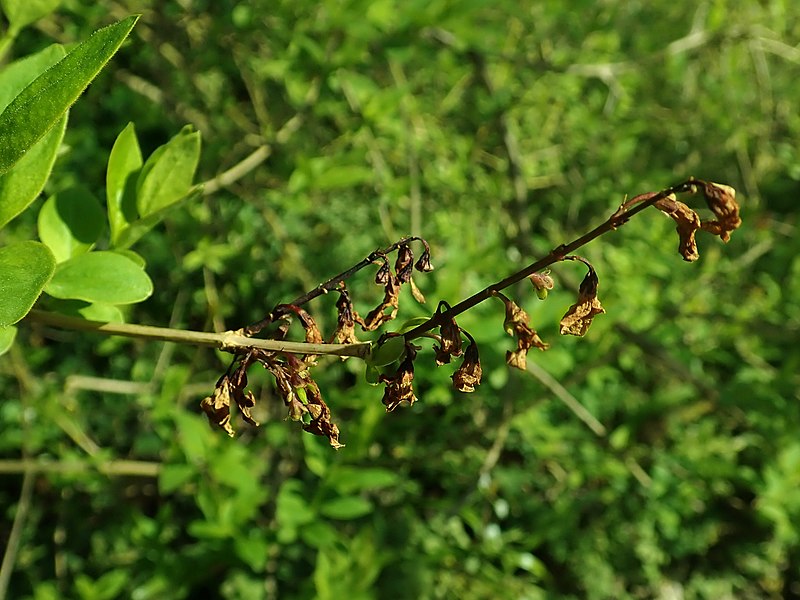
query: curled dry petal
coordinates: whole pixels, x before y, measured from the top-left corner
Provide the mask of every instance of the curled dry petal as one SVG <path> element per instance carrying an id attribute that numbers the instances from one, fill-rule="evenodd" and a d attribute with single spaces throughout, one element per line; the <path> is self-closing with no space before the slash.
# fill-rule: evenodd
<path id="1" fill-rule="evenodd" d="M 316 382 L 311 378 L 307 364 L 291 354 L 284 354 L 285 362 L 275 359 L 270 361 L 265 365 L 275 378 L 276 386 L 288 409 L 288 418 L 297 421 L 310 417 L 310 421 L 303 424 L 303 429 L 313 434 L 327 437 L 332 447 L 338 448 L 343 446 L 339 441 L 339 429 L 331 420 L 331 412 L 322 397 Z"/>
<path id="2" fill-rule="evenodd" d="M 390 273 L 385 288 L 384 297 L 381 303 L 367 315 L 361 327 L 366 331 L 373 331 L 385 323 L 395 318 L 399 304 L 400 283 L 397 277 Z M 385 313 L 388 308 L 390 313 Z"/>
<path id="3" fill-rule="evenodd" d="M 401 284 L 409 281 L 411 277 L 413 269 L 413 253 L 410 246 L 407 244 L 403 244 L 398 247 L 398 252 L 395 264 L 395 269 L 396 275 Z"/>
<path id="4" fill-rule="evenodd" d="M 510 366 L 525 370 L 527 353 L 530 348 L 535 347 L 543 351 L 549 348 L 549 344 L 545 343 L 539 336 L 537 332 L 529 326 L 529 315 L 514 302 L 502 294 L 496 293 L 498 297 L 504 302 L 506 311 L 504 326 L 505 331 L 517 339 L 517 350 L 507 352 L 506 361 Z"/>
<path id="5" fill-rule="evenodd" d="M 473 340 L 467 347 L 464 353 L 464 358 L 461 365 L 452 376 L 454 388 L 461 392 L 473 392 L 480 383 L 482 376 L 482 372 L 477 345 Z"/>
<path id="6" fill-rule="evenodd" d="M 426 247 L 423 253 L 417 261 L 414 266 L 418 271 L 423 272 L 430 272 L 434 270 L 431 260 L 430 250 Z"/>
<path id="7" fill-rule="evenodd" d="M 413 390 L 414 368 L 413 361 L 417 353 L 412 346 L 407 345 L 405 357 L 394 375 L 390 377 L 385 375 L 381 375 L 381 379 L 386 385 L 382 401 L 385 406 L 387 412 L 391 412 L 397 408 L 401 403 L 405 402 L 411 405 L 417 400 Z"/>
<path id="8" fill-rule="evenodd" d="M 382 264 L 376 273 L 375 280 L 376 285 L 385 285 L 388 283 L 390 276 L 390 269 L 389 264 L 385 257 L 382 257 Z"/>
<path id="9" fill-rule="evenodd" d="M 725 242 L 729 241 L 731 232 L 738 228 L 741 224 L 741 219 L 739 215 L 739 206 L 735 198 L 736 193 L 734 188 L 726 185 L 702 181 L 693 182 L 700 187 L 703 192 L 706 202 L 718 220 L 702 222 L 702 229 L 720 237 Z"/>
<path id="10" fill-rule="evenodd" d="M 583 336 L 588 330 L 595 316 L 605 312 L 597 297 L 598 278 L 593 268 L 589 265 L 589 271 L 580 285 L 578 301 L 570 307 L 560 322 L 560 334 L 567 335 Z"/>
<path id="11" fill-rule="evenodd" d="M 678 224 L 676 228 L 680 238 L 679 247 L 679 253 L 683 256 L 684 260 L 689 262 L 696 261 L 699 257 L 695 237 L 695 233 L 701 226 L 700 218 L 694 211 L 685 204 L 677 200 L 674 194 L 670 194 L 667 198 L 655 202 L 654 206 L 674 220 Z"/>
<path id="12" fill-rule="evenodd" d="M 233 437 L 234 431 L 230 424 L 230 402 L 231 398 L 230 389 L 230 381 L 228 375 L 224 375 L 218 381 L 212 396 L 204 398 L 200 404 L 211 424 L 221 427 L 229 436 Z"/>
<path id="13" fill-rule="evenodd" d="M 327 437 L 331 446 L 336 449 L 343 447 L 339 440 L 339 430 L 337 425 L 331 421 L 331 414 L 330 410 L 322 398 L 317 384 L 310 380 L 307 389 L 307 400 L 308 411 L 312 418 L 310 422 L 303 425 L 304 430 L 315 435 Z"/>
<path id="14" fill-rule="evenodd" d="M 452 318 L 446 320 L 444 324 L 440 327 L 441 344 L 440 353 L 447 354 L 453 356 L 460 356 L 462 353 L 462 346 L 461 331 L 455 320 Z"/>
<path id="15" fill-rule="evenodd" d="M 333 342 L 336 343 L 346 344 L 359 343 L 355 335 L 355 323 L 364 323 L 358 314 L 355 310 L 348 292 L 343 283 L 338 291 L 340 296 L 336 303 L 336 307 L 338 312 L 337 323 L 337 328 L 333 336 Z"/>

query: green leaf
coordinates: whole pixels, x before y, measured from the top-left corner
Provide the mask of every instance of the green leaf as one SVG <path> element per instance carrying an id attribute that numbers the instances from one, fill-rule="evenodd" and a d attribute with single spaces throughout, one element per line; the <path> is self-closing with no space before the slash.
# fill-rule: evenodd
<path id="1" fill-rule="evenodd" d="M 373 506 L 371 502 L 365 498 L 358 496 L 343 497 L 335 498 L 322 504 L 320 508 L 320 513 L 329 518 L 343 520 L 349 520 L 358 518 L 368 514 L 373 511 Z"/>
<path id="2" fill-rule="evenodd" d="M 140 17 L 132 16 L 97 31 L 85 41 L 78 45 L 55 65 L 40 75 L 16 96 L 0 115 L 0 173 L 7 172 L 55 125 L 118 49 Z"/>
<path id="3" fill-rule="evenodd" d="M 40 209 L 38 220 L 38 230 L 41 241 L 50 248 L 58 263 L 68 259 L 91 250 L 102 233 L 104 224 L 104 215 L 100 204 L 87 189 L 80 187 L 65 190 L 49 198 Z"/>
<path id="4" fill-rule="evenodd" d="M 156 149 L 143 166 L 139 175 L 136 188 L 136 205 L 140 219 L 145 218 L 159 212 L 185 197 L 192 190 L 192 184 L 200 153 L 200 134 L 191 125 L 187 125 L 167 143 Z"/>
<path id="5" fill-rule="evenodd" d="M 431 317 L 420 316 L 422 317 L 415 317 L 407 320 L 401 325 L 399 329 L 394 332 L 401 335 L 415 328 L 420 325 L 425 323 L 429 321 Z"/>
<path id="6" fill-rule="evenodd" d="M 10 349 L 14 342 L 17 330 L 15 326 L 11 325 L 8 325 L 0 327 L 0 355 L 5 354 Z"/>
<path id="7" fill-rule="evenodd" d="M 33 241 L 22 241 L 0 249 L 0 327 L 15 323 L 27 314 L 40 294 L 45 285 L 52 276 L 55 268 L 55 260 L 49 249 L 43 244 Z"/>
<path id="8" fill-rule="evenodd" d="M 380 346 L 379 346 L 370 353 L 365 360 L 367 365 L 375 367 L 386 366 L 400 359 L 405 351 L 405 338 L 401 336 L 388 337 Z"/>
<path id="9" fill-rule="evenodd" d="M 103 322 L 115 322 L 120 323 L 124 322 L 124 316 L 118 306 L 112 304 L 98 303 L 91 303 L 80 300 L 64 300 L 52 298 L 47 304 L 48 309 L 52 310 L 61 314 L 78 317 L 88 320 Z"/>
<path id="10" fill-rule="evenodd" d="M 112 304 L 128 304 L 142 301 L 152 295 L 153 285 L 148 276 L 134 261 L 118 253 L 107 251 L 99 251 L 80 255 L 59 264 L 45 291 L 53 297 L 65 299 L 74 299 Z"/>
<path id="11" fill-rule="evenodd" d="M 38 76 L 65 56 L 65 49 L 60 44 L 53 44 L 38 52 L 20 59 L 4 67 L 0 75 L 0 111 L 6 108 L 11 101 L 28 85 Z"/>
<path id="12" fill-rule="evenodd" d="M 13 35 L 26 26 L 40 19 L 54 11 L 60 3 L 60 0 L 0 0 L 0 5 L 9 22 L 9 33 Z"/>
<path id="13" fill-rule="evenodd" d="M 120 235 L 138 216 L 136 209 L 136 178 L 144 163 L 133 123 L 129 123 L 118 136 L 111 151 L 108 162 L 106 180 L 107 207 L 111 238 L 111 243 L 116 246 Z"/>
<path id="14" fill-rule="evenodd" d="M 0 229 L 29 206 L 42 190 L 50 175 L 66 127 L 67 115 L 65 114 L 56 126 L 48 132 L 15 164 L 13 169 L 0 175 Z M 0 139 L 4 135 L 0 131 Z"/>
<path id="15" fill-rule="evenodd" d="M 367 364 L 365 370 L 365 380 L 368 384 L 373 385 L 377 385 L 381 383 L 380 379 L 381 371 L 377 367 Z"/>

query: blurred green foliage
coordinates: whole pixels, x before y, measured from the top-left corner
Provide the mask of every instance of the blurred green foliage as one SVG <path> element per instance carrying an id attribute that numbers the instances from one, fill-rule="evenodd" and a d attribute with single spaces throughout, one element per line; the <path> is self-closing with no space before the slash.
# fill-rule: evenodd
<path id="1" fill-rule="evenodd" d="M 481 305 L 458 321 L 479 342 L 486 379 L 476 393 L 462 396 L 450 388 L 449 367 L 436 369 L 423 351 L 417 361 L 417 405 L 388 415 L 355 361 L 322 360 L 315 374 L 347 445 L 338 452 L 289 423 L 266 375 L 252 371 L 260 429 L 244 428 L 235 440 L 209 428 L 197 407 L 227 363 L 208 350 L 20 326 L 15 346 L 1 359 L 0 540 L 9 539 L 16 514 L 21 534 L 7 593 L 13 598 L 460 598 L 775 598 L 800 596 L 800 351 L 800 255 L 796 203 L 800 185 L 798 79 L 800 20 L 793 4 L 784 0 L 622 3 L 413 0 L 64 2 L 56 11 L 18 30 L 6 22 L 5 60 L 42 50 L 54 41 L 71 45 L 112 20 L 143 12 L 130 40 L 76 104 L 46 193 L 1 233 L 3 243 L 30 237 L 44 199 L 81 186 L 102 198 L 108 155 L 120 130 L 133 121 L 145 157 L 189 123 L 203 134 L 200 179 L 212 179 L 259 151 L 265 162 L 219 190 L 171 211 L 163 224 L 137 242 L 156 291 L 127 315 L 132 322 L 208 330 L 240 327 L 408 232 L 430 240 L 436 272 L 417 279 L 430 307 L 402 298 L 401 318 L 428 314 L 440 298 L 453 303 L 604 220 L 625 196 L 659 189 L 693 175 L 735 186 L 742 202 L 744 224 L 727 246 L 703 237 L 697 264 L 680 261 L 673 223 L 651 210 L 584 249 L 600 275 L 600 296 L 607 311 L 584 339 L 557 338 L 557 323 L 583 274 L 567 263 L 554 269 L 557 287 L 543 303 L 528 284 L 513 293 L 551 349 L 533 356 L 534 375 L 507 371 L 501 304 Z M 607 435 L 597 436 L 558 399 L 558 393 L 571 395 L 603 424 Z M 350 285 L 359 310 L 373 305 L 380 292 L 366 273 Z M 310 307 L 326 332 L 333 330 L 333 300 L 323 297 Z"/>

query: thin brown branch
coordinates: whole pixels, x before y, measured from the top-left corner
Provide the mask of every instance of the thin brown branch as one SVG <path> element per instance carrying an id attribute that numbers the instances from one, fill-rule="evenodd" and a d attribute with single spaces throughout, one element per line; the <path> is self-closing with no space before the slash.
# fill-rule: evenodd
<path id="1" fill-rule="evenodd" d="M 262 319 L 237 331 L 245 336 L 255 335 L 272 322 L 279 316 L 275 312 L 277 306 L 287 305 L 301 306 L 318 297 L 336 289 L 342 281 L 346 280 L 362 269 L 382 259 L 388 254 L 412 241 L 421 241 L 427 246 L 427 242 L 416 236 L 409 236 L 401 239 L 386 248 L 377 250 L 373 252 L 358 263 L 350 268 L 332 277 L 323 283 L 288 303 L 282 303 L 278 305 Z"/>
<path id="2" fill-rule="evenodd" d="M 616 229 L 625 223 L 632 217 L 657 202 L 675 193 L 685 192 L 690 190 L 694 180 L 690 179 L 645 198 L 639 196 L 625 203 L 603 223 L 571 242 L 557 247 L 544 257 L 498 282 L 492 284 L 466 299 L 454 305 L 448 310 L 436 313 L 426 322 L 411 330 L 405 334 L 406 340 L 410 341 L 437 327 L 491 297 L 496 293 L 557 262 L 564 260 L 566 256 L 604 234 Z"/>

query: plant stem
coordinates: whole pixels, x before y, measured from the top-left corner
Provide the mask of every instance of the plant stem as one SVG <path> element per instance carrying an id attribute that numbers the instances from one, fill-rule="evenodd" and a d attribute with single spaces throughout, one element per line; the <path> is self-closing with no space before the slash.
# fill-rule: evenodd
<path id="1" fill-rule="evenodd" d="M 426 332 L 436 328 L 491 297 L 496 293 L 549 266 L 564 259 L 569 254 L 604 234 L 621 226 L 636 214 L 671 194 L 690 190 L 694 180 L 691 179 L 661 191 L 646 199 L 640 201 L 635 198 L 625 203 L 604 222 L 585 234 L 567 244 L 563 244 L 555 248 L 546 256 L 501 280 L 488 286 L 475 294 L 456 304 L 447 310 L 434 314 L 428 321 L 405 333 L 406 340 L 410 341 L 421 336 Z"/>
<path id="2" fill-rule="evenodd" d="M 233 332 L 213 333 L 120 323 L 105 323 L 38 310 L 32 310 L 25 318 L 29 321 L 60 328 L 84 331 L 93 331 L 104 334 L 219 348 L 224 351 L 235 353 L 239 351 L 257 348 L 275 352 L 285 352 L 301 354 L 349 356 L 364 357 L 369 351 L 370 343 L 346 344 L 313 344 L 287 341 L 249 338 Z"/>
<path id="3" fill-rule="evenodd" d="M 299 354 L 347 356 L 364 357 L 370 352 L 371 342 L 351 344 L 315 344 L 248 337 L 258 332 L 274 320 L 272 312 L 259 321 L 239 330 L 215 333 L 119 323 L 105 323 L 38 310 L 31 310 L 25 318 L 29 321 L 61 328 L 137 338 L 212 347 L 235 354 L 254 348 L 275 352 Z M 603 223 L 569 243 L 558 246 L 546 256 L 454 305 L 433 315 L 429 320 L 406 333 L 405 337 L 408 341 L 425 336 L 428 332 L 530 275 L 566 258 L 569 254 L 600 236 L 622 225 L 639 212 L 672 194 L 691 190 L 694 180 L 690 179 L 643 199 L 637 197 L 625 203 Z M 374 251 L 360 262 L 295 299 L 289 304 L 299 306 L 336 289 L 339 284 L 360 270 L 403 245 L 422 238 L 412 236 L 401 239 L 385 249 Z"/>

